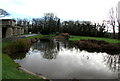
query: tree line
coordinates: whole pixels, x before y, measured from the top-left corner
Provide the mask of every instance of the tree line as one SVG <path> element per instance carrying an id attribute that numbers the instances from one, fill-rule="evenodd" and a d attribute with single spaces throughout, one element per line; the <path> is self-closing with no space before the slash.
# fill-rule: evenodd
<path id="1" fill-rule="evenodd" d="M 61 22 L 60 18 L 59 18 L 52 13 L 45 13 L 43 17 L 41 18 L 33 18 L 32 20 L 26 19 L 28 18 L 22 19 L 19 18 L 15 19 L 17 23 L 15 24 L 18 26 L 25 27 L 25 28 L 27 27 L 28 28 L 28 32 L 36 33 L 47 34 L 65 33 L 68 33 L 72 35 L 78 35 L 87 36 L 104 37 L 109 37 L 116 38 L 120 39 L 120 21 L 118 17 L 118 14 L 115 13 L 119 10 L 116 9 L 116 12 L 112 7 L 109 12 L 109 23 L 112 27 L 113 33 L 109 33 L 108 30 L 106 32 L 105 29 L 106 28 L 108 29 L 104 23 L 104 21 L 101 25 L 98 23 L 94 23 L 94 24 L 89 21 L 75 21 L 71 20 L 67 21 L 63 21 Z M 11 15 L 6 11 L 4 9 L 0 9 L 0 17 L 3 17 Z M 118 28 L 118 33 L 116 34 L 115 30 L 116 24 L 117 22 L 118 26 L 117 24 Z"/>
<path id="2" fill-rule="evenodd" d="M 17 23 L 16 24 L 17 26 L 28 27 L 28 31 L 34 33 L 49 34 L 64 33 L 68 33 L 72 35 L 78 35 L 87 36 L 102 37 L 107 37 L 107 33 L 109 33 L 105 31 L 105 27 L 106 27 L 104 23 L 103 22 L 101 26 L 99 23 L 94 23 L 94 24 L 89 21 L 75 21 L 71 20 L 67 21 L 61 21 L 60 18 L 59 18 L 52 13 L 45 13 L 43 17 L 41 18 L 33 18 L 32 20 L 26 19 L 16 19 Z"/>

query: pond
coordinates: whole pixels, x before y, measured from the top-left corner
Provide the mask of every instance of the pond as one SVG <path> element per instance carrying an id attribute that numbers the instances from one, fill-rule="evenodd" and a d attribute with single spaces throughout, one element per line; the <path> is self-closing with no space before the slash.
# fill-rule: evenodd
<path id="1" fill-rule="evenodd" d="M 119 63 L 120 56 L 118 55 L 110 55 L 106 53 L 101 53 L 93 52 L 91 53 L 84 50 L 81 50 L 79 49 L 70 42 L 66 41 L 58 41 L 54 39 L 55 40 L 40 40 L 36 43 L 33 44 L 29 50 L 22 58 L 20 57 L 14 58 L 14 61 L 24 68 L 28 69 L 28 70 L 42 75 L 49 78 L 50 79 L 116 79 L 118 78 L 118 74 L 120 62 Z"/>

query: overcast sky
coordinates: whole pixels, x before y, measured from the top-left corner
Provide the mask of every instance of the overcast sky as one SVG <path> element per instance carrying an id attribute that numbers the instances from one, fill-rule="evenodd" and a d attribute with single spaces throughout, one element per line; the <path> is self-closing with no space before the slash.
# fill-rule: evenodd
<path id="1" fill-rule="evenodd" d="M 106 20 L 108 17 L 108 13 L 110 8 L 113 7 L 117 6 L 117 4 L 119 0 L 0 0 L 0 8 L 4 9 L 13 15 L 11 16 L 14 17 L 39 17 L 39 18 L 43 16 L 43 13 L 51 12 L 55 14 L 58 17 L 64 20 L 76 20 L 99 21 Z"/>

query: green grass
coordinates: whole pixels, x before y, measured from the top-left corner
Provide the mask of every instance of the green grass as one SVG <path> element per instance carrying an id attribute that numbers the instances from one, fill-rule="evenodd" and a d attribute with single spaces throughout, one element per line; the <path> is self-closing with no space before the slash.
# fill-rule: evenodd
<path id="1" fill-rule="evenodd" d="M 115 39 L 105 38 L 93 37 L 81 36 L 70 36 L 72 37 L 68 40 L 75 40 L 88 39 L 92 39 L 99 40 L 103 40 L 110 43 L 120 43 L 120 40 Z"/>
<path id="2" fill-rule="evenodd" d="M 18 64 L 14 63 L 12 59 L 6 54 L 2 54 L 2 75 L 3 79 L 39 79 L 39 78 L 26 73 L 18 70 L 18 68 L 17 70 Z"/>

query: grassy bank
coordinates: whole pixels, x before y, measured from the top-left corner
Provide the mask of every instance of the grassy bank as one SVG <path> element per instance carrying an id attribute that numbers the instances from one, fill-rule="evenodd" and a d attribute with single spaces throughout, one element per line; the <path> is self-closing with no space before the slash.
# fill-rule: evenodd
<path id="1" fill-rule="evenodd" d="M 39 78 L 28 74 L 18 70 L 18 68 L 17 70 L 18 64 L 14 63 L 12 59 L 6 54 L 2 54 L 2 78 L 5 79 L 39 79 Z M 42 80 L 41 79 L 41 81 L 42 81 Z"/>
<path id="2" fill-rule="evenodd" d="M 113 39 L 105 38 L 93 37 L 81 36 L 71 36 L 69 40 L 75 40 L 86 39 L 90 39 L 101 40 L 111 43 L 120 43 L 120 40 Z"/>

